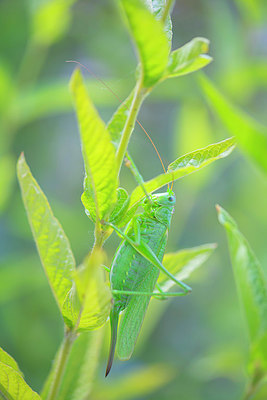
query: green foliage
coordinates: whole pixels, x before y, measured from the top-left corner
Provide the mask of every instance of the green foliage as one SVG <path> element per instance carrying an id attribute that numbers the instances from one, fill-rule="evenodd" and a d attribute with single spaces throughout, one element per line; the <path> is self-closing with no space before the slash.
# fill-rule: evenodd
<path id="1" fill-rule="evenodd" d="M 24 380 L 21 372 L 17 364 L 13 358 L 0 348 L 0 398 L 7 400 L 37 400 L 42 398 L 30 388 Z"/>
<path id="2" fill-rule="evenodd" d="M 94 221 L 96 217 L 100 220 L 107 216 L 116 200 L 116 189 L 117 185 L 116 166 L 115 153 L 114 148 L 111 142 L 110 136 L 103 122 L 94 107 L 85 89 L 80 71 L 77 69 L 74 73 L 71 80 L 71 91 L 73 95 L 75 103 L 81 135 L 82 150 L 83 154 L 86 174 L 84 185 L 84 192 L 82 196 L 83 203 L 88 214 Z"/>
<path id="3" fill-rule="evenodd" d="M 2 212 L 6 205 L 13 187 L 14 177 L 15 165 L 15 161 L 11 155 L 6 155 L 2 157 L 0 157 L 0 213 Z"/>
<path id="4" fill-rule="evenodd" d="M 182 281 L 189 277 L 191 274 L 205 262 L 217 246 L 214 244 L 209 244 L 187 249 L 183 249 L 173 253 L 168 253 L 164 255 L 163 261 L 163 265 L 178 279 Z M 168 291 L 174 284 L 174 282 L 161 272 L 159 276 L 158 281 L 163 291 Z"/>
<path id="5" fill-rule="evenodd" d="M 59 307 L 64 317 L 65 317 L 63 306 L 66 297 L 72 286 L 72 275 L 75 269 L 75 261 L 70 246 L 69 242 L 60 224 L 53 214 L 49 204 L 44 194 L 34 178 L 26 162 L 23 154 L 20 155 L 17 166 L 17 172 L 20 185 L 25 208 L 27 212 L 28 218 L 41 260 L 50 285 Z M 70 321 L 66 318 L 65 322 L 70 325 Z"/>
<path id="6" fill-rule="evenodd" d="M 206 54 L 209 49 L 209 40 L 201 37 L 198 37 L 193 39 L 189 42 L 171 53 L 169 58 L 169 62 L 165 72 L 165 77 L 168 78 L 182 76 L 198 70 L 204 67 L 209 64 L 213 60 L 210 56 Z"/>
<path id="7" fill-rule="evenodd" d="M 230 215 L 221 207 L 217 206 L 219 222 L 225 227 L 228 238 L 230 253 L 237 287 L 241 305 L 245 314 L 251 342 L 251 359 L 253 362 L 253 368 L 259 368 L 267 373 L 267 321 L 266 317 L 267 313 L 267 286 L 262 268 L 244 236 L 239 231 L 236 223 Z"/>
<path id="8" fill-rule="evenodd" d="M 235 139 L 230 138 L 208 146 L 202 149 L 192 152 L 180 157 L 169 165 L 166 174 L 162 174 L 152 179 L 144 184 L 145 188 L 149 193 L 154 191 L 171 182 L 181 178 L 202 168 L 219 159 L 227 156 L 231 153 L 235 146 Z M 142 188 L 138 186 L 131 195 L 130 206 L 133 206 L 138 202 L 145 197 Z"/>
<path id="9" fill-rule="evenodd" d="M 267 173 L 267 130 L 257 122 L 233 105 L 222 95 L 205 75 L 202 75 L 199 79 L 200 85 L 211 107 L 220 118 L 226 127 L 236 138 L 242 150 L 263 170 Z"/>
<path id="10" fill-rule="evenodd" d="M 150 87 L 160 80 L 167 65 L 169 52 L 169 46 L 167 37 L 165 33 L 163 24 L 155 18 L 143 1 L 139 0 L 133 0 L 130 2 L 127 0 L 121 0 L 122 6 L 126 14 L 130 32 L 134 39 L 137 48 L 140 61 L 141 62 L 142 76 L 143 83 L 145 87 Z"/>

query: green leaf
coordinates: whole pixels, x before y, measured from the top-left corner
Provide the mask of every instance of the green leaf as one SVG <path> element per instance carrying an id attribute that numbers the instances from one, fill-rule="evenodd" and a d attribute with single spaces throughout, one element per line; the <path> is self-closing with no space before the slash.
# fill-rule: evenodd
<path id="1" fill-rule="evenodd" d="M 75 260 L 68 240 L 59 222 L 54 216 L 47 199 L 36 181 L 33 177 L 29 168 L 26 162 L 23 153 L 18 159 L 17 169 L 17 173 L 20 185 L 25 208 L 35 241 L 38 249 L 39 255 L 52 290 L 59 307 L 64 317 L 63 304 L 68 293 L 72 286 L 72 275 L 75 270 Z"/>
<path id="2" fill-rule="evenodd" d="M 229 155 L 235 147 L 235 142 L 234 138 L 229 138 L 220 142 L 213 144 L 180 157 L 169 165 L 166 174 L 162 174 L 152 179 L 144 184 L 148 194 L 173 181 L 181 178 L 189 174 L 197 171 L 215 161 Z M 141 201 L 145 196 L 141 187 L 139 186 L 134 189 L 131 196 L 130 207 Z"/>
<path id="3" fill-rule="evenodd" d="M 22 372 L 21 372 L 17 363 L 10 355 L 1 348 L 0 349 L 0 362 L 10 367 L 17 372 L 22 376 L 23 376 Z"/>
<path id="4" fill-rule="evenodd" d="M 33 25 L 32 30 L 33 40 L 39 44 L 46 45 L 50 45 L 60 39 L 64 34 L 68 28 L 70 23 L 71 15 L 70 9 L 75 0 L 50 0 L 43 2 L 44 1 L 34 3 L 35 7 L 33 7 L 33 17 L 32 21 Z"/>
<path id="5" fill-rule="evenodd" d="M 1 399 L 6 400 L 41 400 L 41 397 L 28 386 L 19 372 L 11 367 L 7 365 L 0 361 L 0 395 Z"/>
<path id="6" fill-rule="evenodd" d="M 119 378 L 115 379 L 107 384 L 103 383 L 97 386 L 93 393 L 93 398 L 100 400 L 126 400 L 136 398 L 142 398 L 152 393 L 174 379 L 175 375 L 174 371 L 170 366 L 162 364 L 158 364 L 147 367 L 143 367 L 130 373 L 124 374 Z"/>
<path id="7" fill-rule="evenodd" d="M 165 72 L 165 78 L 169 78 L 174 77 L 185 75 L 198 70 L 204 67 L 209 64 L 213 60 L 210 56 L 206 54 L 209 49 L 209 40 L 205 38 L 200 37 L 196 37 L 186 44 L 171 53 L 169 58 L 169 62 Z"/>
<path id="8" fill-rule="evenodd" d="M 15 175 L 15 163 L 14 159 L 12 155 L 6 155 L 2 157 L 0 157 L 0 213 L 3 211 L 11 194 L 11 193 L 13 186 Z"/>
<path id="9" fill-rule="evenodd" d="M 228 130 L 235 136 L 242 150 L 262 169 L 267 173 L 267 129 L 259 124 L 246 114 L 228 101 L 216 88 L 210 80 L 203 74 L 199 78 L 199 82 L 204 94 L 213 110 L 219 117 Z"/>
<path id="10" fill-rule="evenodd" d="M 160 20 L 163 17 L 164 11 L 166 4 L 166 0 L 151 0 L 153 13 L 156 19 Z M 172 24 L 171 19 L 169 14 L 166 19 L 166 21 L 164 25 L 164 30 L 166 35 L 168 39 L 169 45 L 171 48 L 172 36 Z"/>
<path id="11" fill-rule="evenodd" d="M 72 76 L 70 85 L 75 104 L 80 130 L 82 149 L 84 160 L 86 176 L 85 175 L 84 192 L 82 199 L 85 207 L 89 212 L 94 220 L 97 215 L 99 220 L 104 219 L 110 211 L 113 205 L 116 201 L 116 192 L 117 184 L 115 150 L 108 131 L 93 105 L 86 91 L 82 78 L 81 72 L 77 68 Z"/>
<path id="12" fill-rule="evenodd" d="M 111 136 L 112 142 L 116 149 L 118 148 L 126 121 L 128 117 L 130 107 L 134 97 L 135 91 L 132 91 L 128 97 L 120 104 L 118 108 L 115 112 L 110 120 L 107 125 L 107 128 Z"/>
<path id="13" fill-rule="evenodd" d="M 167 37 L 164 31 L 163 24 L 158 20 L 154 16 L 142 0 L 120 0 L 127 17 L 130 32 L 137 48 L 143 74 L 143 83 L 145 87 L 151 87 L 158 81 L 159 81 L 167 65 L 169 52 L 169 45 Z"/>
<path id="14" fill-rule="evenodd" d="M 112 296 L 107 283 L 104 278 L 104 270 L 103 266 L 105 253 L 100 249 L 95 249 L 86 259 L 82 265 L 78 268 L 75 281 L 77 285 L 72 288 L 67 297 L 63 307 L 66 317 L 72 321 L 74 321 L 78 331 L 85 331 L 98 329 L 100 327 L 106 322 L 110 312 Z M 77 321 L 79 322 L 77 326 Z"/>
<path id="15" fill-rule="evenodd" d="M 256 365 L 260 366 L 263 370 L 267 371 L 267 286 L 262 268 L 247 241 L 238 229 L 238 226 L 231 216 L 221 207 L 217 205 L 218 216 L 219 222 L 225 227 L 228 238 L 229 247 L 235 279 L 241 305 L 244 311 L 249 332 L 252 347 L 251 350 L 251 356 Z"/>
<path id="16" fill-rule="evenodd" d="M 163 264 L 177 279 L 182 281 L 187 278 L 198 268 L 206 261 L 216 247 L 216 244 L 208 244 L 192 248 L 180 250 L 176 252 L 172 253 L 168 253 L 164 255 Z M 160 272 L 158 282 L 163 290 L 163 291 L 167 291 L 175 284 L 166 275 Z"/>
<path id="17" fill-rule="evenodd" d="M 84 400 L 88 398 L 92 390 L 93 385 L 99 361 L 103 338 L 103 330 L 97 330 L 97 331 L 80 334 L 74 342 L 67 362 L 66 369 L 63 376 L 61 385 L 57 396 L 57 400 Z M 61 351 L 59 350 L 52 368 L 41 395 L 43 400 L 46 400 L 49 393 L 49 391 L 54 375 L 58 357 Z"/>
<path id="18" fill-rule="evenodd" d="M 130 198 L 127 192 L 124 188 L 118 188 L 117 191 L 117 202 L 113 210 L 110 215 L 109 222 L 111 222 L 117 225 L 118 224 L 122 221 L 123 217 L 124 217 L 129 205 L 130 199 Z"/>

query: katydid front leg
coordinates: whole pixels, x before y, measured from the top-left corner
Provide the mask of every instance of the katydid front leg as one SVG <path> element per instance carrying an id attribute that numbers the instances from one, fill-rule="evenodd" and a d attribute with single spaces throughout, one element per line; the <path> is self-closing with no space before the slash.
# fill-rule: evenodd
<path id="1" fill-rule="evenodd" d="M 134 217 L 133 225 L 134 224 L 135 241 L 134 241 L 122 231 L 117 227 L 111 223 L 108 223 L 118 234 L 120 236 L 124 239 L 140 254 L 149 261 L 155 266 L 157 267 L 164 273 L 173 281 L 184 290 L 184 294 L 189 294 L 192 290 L 188 285 L 176 279 L 176 277 L 169 272 L 162 264 L 151 248 L 144 242 L 142 241 L 141 236 L 140 227 L 138 223 L 138 220 Z"/>

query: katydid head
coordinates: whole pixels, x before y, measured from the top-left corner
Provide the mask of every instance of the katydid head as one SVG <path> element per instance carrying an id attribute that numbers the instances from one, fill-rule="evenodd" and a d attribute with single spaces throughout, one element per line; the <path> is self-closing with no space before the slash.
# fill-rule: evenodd
<path id="1" fill-rule="evenodd" d="M 176 202 L 176 198 L 174 193 L 169 189 L 166 193 L 154 194 L 150 196 L 150 203 L 147 198 L 143 200 L 142 205 L 145 211 L 150 217 L 155 219 L 162 223 L 168 227 L 170 226 L 171 219 L 174 209 Z"/>

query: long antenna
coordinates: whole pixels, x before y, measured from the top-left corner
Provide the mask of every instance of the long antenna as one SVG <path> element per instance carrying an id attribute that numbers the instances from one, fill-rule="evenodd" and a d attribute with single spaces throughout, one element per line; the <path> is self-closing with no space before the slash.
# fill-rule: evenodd
<path id="1" fill-rule="evenodd" d="M 110 87 L 100 78 L 91 70 L 80 62 L 78 61 L 72 60 L 68 60 L 67 63 L 74 63 L 79 65 L 83 68 L 87 70 L 94 78 L 103 84 L 106 89 L 110 91 L 120 102 L 121 103 L 124 101 L 113 91 L 111 87 Z M 165 174 L 166 174 L 166 170 L 164 164 L 160 155 L 155 144 L 154 143 L 152 139 L 141 123 L 137 120 L 136 121 L 141 128 L 144 132 L 148 138 L 152 145 L 160 161 Z"/>

